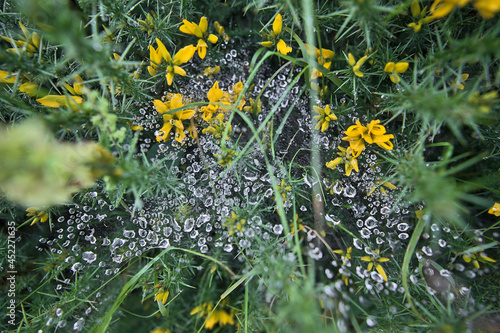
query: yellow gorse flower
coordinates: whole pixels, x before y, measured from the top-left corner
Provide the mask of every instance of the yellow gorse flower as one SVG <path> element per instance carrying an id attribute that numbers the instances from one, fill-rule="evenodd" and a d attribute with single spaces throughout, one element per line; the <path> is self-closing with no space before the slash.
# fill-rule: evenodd
<path id="1" fill-rule="evenodd" d="M 27 216 L 30 217 L 34 217 L 32 223 L 31 221 L 31 226 L 39 222 L 43 223 L 47 221 L 49 216 L 47 212 L 42 209 L 38 207 L 30 207 L 25 210 L 28 212 Z"/>
<path id="2" fill-rule="evenodd" d="M 184 33 L 198 37 L 198 43 L 196 47 L 198 54 L 201 59 L 205 58 L 208 45 L 207 41 L 213 44 L 217 43 L 218 37 L 212 34 L 207 34 L 208 23 L 206 17 L 203 16 L 200 20 L 199 24 L 185 20 L 183 20 L 183 25 L 180 26 L 179 30 Z"/>
<path id="3" fill-rule="evenodd" d="M 205 76 L 209 76 L 207 77 L 212 78 L 214 75 L 219 73 L 221 69 L 220 66 L 217 66 L 213 67 L 209 67 L 205 68 L 203 75 Z"/>
<path id="4" fill-rule="evenodd" d="M 228 126 L 228 135 L 226 136 L 226 140 L 228 140 L 232 129 L 232 126 L 226 122 L 223 121 L 224 117 L 224 113 L 219 113 L 212 121 L 210 126 L 209 127 L 202 130 L 202 133 L 205 134 L 207 133 L 212 135 L 215 138 L 219 140 L 221 139 L 225 131 L 226 126 Z"/>
<path id="5" fill-rule="evenodd" d="M 421 9 L 419 4 L 419 0 L 413 0 L 410 7 L 411 9 L 411 13 L 414 19 L 418 20 L 417 23 L 413 22 L 407 25 L 410 27 L 414 29 L 415 33 L 419 32 L 420 31 L 423 24 L 426 24 L 432 22 L 436 18 L 432 16 L 424 17 L 426 13 L 427 9 L 427 6 L 422 9 Z"/>
<path id="6" fill-rule="evenodd" d="M 458 90 L 463 90 L 465 87 L 463 83 L 468 79 L 469 75 L 470 74 L 465 73 L 463 74 L 462 74 L 456 79 L 453 82 L 453 83 L 449 86 Z"/>
<path id="7" fill-rule="evenodd" d="M 341 139 L 349 142 L 351 147 L 355 153 L 359 155 L 365 148 L 364 142 L 371 144 L 375 143 L 379 146 L 385 149 L 389 150 L 393 150 L 393 144 L 389 140 L 395 137 L 391 134 L 385 134 L 386 130 L 384 126 L 379 124 L 381 120 L 373 120 L 366 126 L 361 125 L 360 121 L 357 120 L 355 125 L 350 126 L 345 132 L 347 136 Z"/>
<path id="8" fill-rule="evenodd" d="M 375 268 L 379 274 L 383 277 L 384 281 L 388 282 L 387 277 L 387 276 L 383 268 L 380 264 L 381 263 L 386 262 L 390 260 L 389 258 L 381 257 L 380 256 L 380 250 L 375 250 L 371 256 L 364 256 L 360 258 L 362 261 L 369 262 L 367 269 L 369 271 L 371 271 L 374 266 Z"/>
<path id="9" fill-rule="evenodd" d="M 208 122 L 213 116 L 215 114 L 219 112 L 229 112 L 231 109 L 224 107 L 224 105 L 229 106 L 234 104 L 237 100 L 243 89 L 243 84 L 241 81 L 234 85 L 233 86 L 233 92 L 232 94 L 219 88 L 218 80 L 217 80 L 207 94 L 207 97 L 210 103 L 207 105 L 202 107 L 201 110 L 203 113 L 203 119 Z M 240 111 L 245 104 L 244 95 L 243 95 L 237 107 Z"/>
<path id="10" fill-rule="evenodd" d="M 354 74 L 359 77 L 363 77 L 365 75 L 361 72 L 360 68 L 364 63 L 367 60 L 368 56 L 366 55 L 361 58 L 357 61 L 356 61 L 354 57 L 350 52 L 348 55 L 348 61 L 353 70 Z"/>
<path id="11" fill-rule="evenodd" d="M 318 120 L 318 122 L 315 127 L 316 130 L 319 130 L 321 127 L 321 132 L 323 132 L 328 129 L 331 120 L 337 120 L 337 118 L 335 114 L 331 112 L 329 105 L 327 105 L 324 109 L 317 106 L 313 106 L 313 108 L 319 115 L 315 116 L 314 118 Z"/>
<path id="12" fill-rule="evenodd" d="M 40 49 L 41 45 L 41 39 L 37 32 L 30 33 L 28 29 L 20 22 L 18 23 L 24 35 L 18 35 L 18 39 L 10 38 L 5 36 L 1 36 L 4 40 L 10 43 L 15 47 L 5 50 L 9 52 L 20 55 L 20 52 L 25 52 L 30 57 Z"/>
<path id="13" fill-rule="evenodd" d="M 268 38 L 269 40 L 261 43 L 262 46 L 269 47 L 276 45 L 278 51 L 285 55 L 291 52 L 292 48 L 286 44 L 282 39 L 278 38 L 282 30 L 282 17 L 280 13 L 278 13 L 273 21 L 272 30 Z"/>
<path id="14" fill-rule="evenodd" d="M 17 73 L 10 73 L 6 71 L 0 71 L 0 83 L 8 83 L 10 84 L 15 82 Z"/>
<path id="15" fill-rule="evenodd" d="M 498 217 L 499 215 L 500 217 L 500 203 L 495 203 L 488 211 L 488 213 L 494 215 Z"/>
<path id="16" fill-rule="evenodd" d="M 236 153 L 237 152 L 231 149 L 225 148 L 224 147 L 221 154 L 214 154 L 214 157 L 218 158 L 218 164 L 222 166 L 222 167 L 231 166 L 233 158 Z"/>
<path id="17" fill-rule="evenodd" d="M 471 252 L 473 253 L 464 254 L 462 258 L 467 263 L 472 262 L 475 268 L 480 269 L 479 262 L 480 261 L 485 263 L 488 262 L 496 263 L 496 260 L 493 259 L 489 257 L 483 252 Z"/>
<path id="18" fill-rule="evenodd" d="M 154 104 L 158 113 L 163 114 L 164 125 L 156 134 L 156 140 L 159 142 L 168 140 L 172 128 L 175 128 L 175 140 L 184 145 L 184 140 L 186 136 L 184 132 L 184 126 L 182 121 L 192 118 L 196 112 L 191 109 L 178 111 L 174 113 L 165 113 L 171 110 L 184 106 L 181 94 L 170 94 L 166 103 L 165 103 L 160 100 L 154 100 Z"/>
<path id="19" fill-rule="evenodd" d="M 456 7 L 462 8 L 463 7 L 472 0 L 435 0 L 432 5 L 431 4 L 430 11 L 431 13 L 434 18 L 441 18 L 446 16 Z"/>
<path id="20" fill-rule="evenodd" d="M 462 8 L 473 0 L 435 0 L 433 4 L 431 5 L 430 10 L 434 18 L 441 18 L 447 16 L 453 9 L 457 7 Z M 473 6 L 479 13 L 484 19 L 490 19 L 494 17 L 500 10 L 500 0 L 474 0 Z"/>
<path id="21" fill-rule="evenodd" d="M 216 324 L 220 326 L 231 325 L 235 325 L 234 318 L 234 310 L 231 310 L 229 313 L 222 309 L 225 305 L 221 302 L 221 308 L 213 310 L 213 306 L 212 303 L 205 302 L 200 305 L 194 308 L 190 313 L 191 316 L 197 314 L 201 317 L 206 317 L 205 328 L 210 330 L 213 329 Z"/>
<path id="22" fill-rule="evenodd" d="M 168 85 L 172 85 L 174 76 L 176 74 L 183 76 L 187 75 L 186 74 L 185 70 L 180 67 L 179 65 L 186 63 L 191 60 L 195 53 L 197 48 L 192 45 L 189 45 L 181 49 L 172 57 L 162 42 L 157 38 L 156 41 L 158 46 L 157 49 L 150 45 L 150 60 L 151 58 L 150 66 L 148 66 L 148 72 L 153 76 L 157 74 L 157 70 L 164 59 L 167 65 L 166 70 L 166 77 Z"/>
<path id="23" fill-rule="evenodd" d="M 305 44 L 307 50 L 309 54 L 314 55 L 316 58 L 318 63 L 328 70 L 330 70 L 331 66 L 331 59 L 333 59 L 335 52 L 331 50 L 323 48 L 320 49 L 313 46 L 311 46 L 307 44 Z M 311 80 L 315 79 L 324 75 L 316 69 L 314 68 L 312 71 L 311 76 Z"/>
<path id="24" fill-rule="evenodd" d="M 475 8 L 484 19 L 492 19 L 499 11 L 500 13 L 500 1 L 498 0 L 475 0 L 474 2 L 474 6 Z"/>
<path id="25" fill-rule="evenodd" d="M 338 157 L 331 161 L 326 163 L 326 167 L 331 169 L 335 169 L 337 165 L 344 163 L 345 165 L 345 175 L 349 177 L 353 169 L 354 170 L 359 173 L 358 163 L 356 159 L 357 155 L 354 155 L 354 151 L 351 147 L 345 148 L 339 146 L 338 148 L 341 152 L 337 152 Z"/>
<path id="26" fill-rule="evenodd" d="M 160 302 L 164 304 L 167 302 L 169 294 L 169 291 L 165 291 L 164 288 L 159 288 L 155 296 L 154 301 L 156 301 Z M 157 284 L 155 287 L 158 286 Z"/>
<path id="27" fill-rule="evenodd" d="M 84 101 L 82 97 L 84 85 L 83 84 L 83 79 L 77 74 L 74 79 L 74 83 L 72 86 L 65 83 L 64 86 L 70 95 L 47 95 L 43 97 L 35 100 L 45 106 L 53 108 L 58 108 L 64 106 L 71 107 L 74 111 L 79 107 L 76 105 L 81 105 Z"/>
<path id="28" fill-rule="evenodd" d="M 390 75 L 390 79 L 393 83 L 400 82 L 400 78 L 398 74 L 402 74 L 403 73 L 407 70 L 409 66 L 409 62 L 400 62 L 396 63 L 392 62 L 390 62 L 385 65 L 384 71 L 387 72 L 391 73 Z"/>
<path id="29" fill-rule="evenodd" d="M 156 28 L 154 24 L 154 20 L 152 19 L 156 18 L 156 13 L 152 11 L 150 12 L 152 13 L 148 13 L 146 17 L 146 20 L 138 20 L 140 26 L 140 30 L 143 31 L 147 32 L 149 36 L 154 30 L 155 32 Z"/>
<path id="30" fill-rule="evenodd" d="M 348 248 L 347 249 L 346 251 L 340 250 L 334 250 L 333 252 L 341 255 L 342 257 L 343 264 L 344 264 L 349 260 L 351 260 L 352 246 Z"/>
<path id="31" fill-rule="evenodd" d="M 226 43 L 229 42 L 230 38 L 229 37 L 226 33 L 224 27 L 217 21 L 215 21 L 214 24 L 214 26 L 217 32 L 223 39 Z"/>

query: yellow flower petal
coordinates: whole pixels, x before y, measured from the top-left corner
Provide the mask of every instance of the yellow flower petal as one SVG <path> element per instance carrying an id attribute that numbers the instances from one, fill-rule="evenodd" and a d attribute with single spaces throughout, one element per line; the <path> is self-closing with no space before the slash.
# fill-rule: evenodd
<path id="1" fill-rule="evenodd" d="M 188 62 L 193 57 L 195 52 L 196 52 L 197 48 L 192 45 L 189 45 L 181 49 L 174 55 L 173 59 L 173 63 L 176 65 L 182 64 Z"/>
<path id="2" fill-rule="evenodd" d="M 218 37 L 212 34 L 211 33 L 208 37 L 208 41 L 213 44 L 217 43 L 218 39 Z"/>
<path id="3" fill-rule="evenodd" d="M 274 45 L 272 41 L 264 41 L 266 42 L 261 42 L 261 45 L 267 47 L 272 47 Z"/>
<path id="4" fill-rule="evenodd" d="M 395 66 L 395 71 L 398 73 L 404 73 L 408 68 L 409 67 L 409 63 L 407 62 L 398 62 Z"/>
<path id="5" fill-rule="evenodd" d="M 386 72 L 393 72 L 395 68 L 395 64 L 394 62 L 390 62 L 386 64 L 384 70 Z"/>
<path id="6" fill-rule="evenodd" d="M 208 27 L 208 23 L 206 18 L 204 15 L 200 20 L 199 27 L 202 33 L 204 33 L 206 32 Z"/>
<path id="7" fill-rule="evenodd" d="M 356 61 L 354 57 L 350 52 L 348 55 L 348 60 L 350 65 L 353 66 L 356 64 Z"/>
<path id="8" fill-rule="evenodd" d="M 277 45 L 277 50 L 281 53 L 285 55 L 286 55 L 292 51 L 292 48 L 287 45 L 281 38 Z"/>
<path id="9" fill-rule="evenodd" d="M 281 34 L 280 33 L 282 29 L 282 17 L 280 13 L 278 13 L 273 23 L 273 31 L 275 35 Z"/>
<path id="10" fill-rule="evenodd" d="M 377 264 L 376 263 L 375 267 L 378 273 L 383 277 L 384 281 L 386 281 L 387 283 L 388 279 L 387 281 L 387 276 L 384 270 L 381 265 Z"/>

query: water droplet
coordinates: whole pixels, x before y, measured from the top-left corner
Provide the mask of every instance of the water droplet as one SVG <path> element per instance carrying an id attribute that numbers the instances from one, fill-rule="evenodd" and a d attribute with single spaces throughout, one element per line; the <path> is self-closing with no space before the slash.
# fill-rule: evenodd
<path id="1" fill-rule="evenodd" d="M 82 259 L 88 263 L 90 264 L 95 261 L 97 257 L 96 254 L 90 251 L 87 251 L 82 253 Z"/>
<path id="2" fill-rule="evenodd" d="M 344 196 L 351 198 L 352 198 L 356 195 L 357 191 L 356 190 L 353 186 L 349 185 L 347 185 L 344 190 Z"/>

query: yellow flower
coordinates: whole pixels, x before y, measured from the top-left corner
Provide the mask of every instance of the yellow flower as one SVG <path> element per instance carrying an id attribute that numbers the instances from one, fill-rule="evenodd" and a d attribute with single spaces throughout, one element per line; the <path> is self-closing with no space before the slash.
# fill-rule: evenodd
<path id="1" fill-rule="evenodd" d="M 184 145 L 184 139 L 186 136 L 184 132 L 184 126 L 182 121 L 194 117 L 195 111 L 191 109 L 178 111 L 174 113 L 164 113 L 174 109 L 179 108 L 185 105 L 182 100 L 182 94 L 173 94 L 169 96 L 169 100 L 165 103 L 159 100 L 155 100 L 154 104 L 158 113 L 163 114 L 164 126 L 160 129 L 156 135 L 157 142 L 165 141 L 168 139 L 172 128 L 175 127 L 175 140 Z"/>
<path id="2" fill-rule="evenodd" d="M 171 333 L 171 331 L 160 327 L 161 328 L 158 328 L 152 331 L 149 332 L 151 333 Z"/>
<path id="3" fill-rule="evenodd" d="M 216 66 L 214 67 L 209 67 L 205 68 L 203 75 L 208 77 L 211 78 L 214 76 L 212 75 L 218 74 L 220 71 L 220 66 Z"/>
<path id="4" fill-rule="evenodd" d="M 33 225 L 39 221 L 43 223 L 47 221 L 49 216 L 47 212 L 42 209 L 38 207 L 30 207 L 25 210 L 28 212 L 27 216 L 29 217 L 34 216 L 33 220 L 30 225 L 32 226 Z"/>
<path id="5" fill-rule="evenodd" d="M 419 0 L 413 0 L 411 4 L 411 13 L 414 18 L 418 20 L 417 23 L 413 22 L 407 25 L 410 27 L 414 29 L 415 33 L 419 32 L 420 31 L 423 24 L 426 24 L 431 22 L 436 18 L 432 16 L 424 17 L 425 16 L 427 7 L 424 7 L 422 10 L 420 9 Z"/>
<path id="6" fill-rule="evenodd" d="M 383 277 L 384 281 L 388 282 L 387 277 L 387 276 L 383 268 L 380 264 L 381 263 L 386 262 L 390 260 L 389 258 L 381 257 L 380 256 L 380 252 L 379 250 L 375 250 L 372 256 L 364 256 L 360 258 L 362 261 L 369 262 L 367 269 L 369 272 L 375 265 L 375 268 L 379 274 Z"/>
<path id="7" fill-rule="evenodd" d="M 254 101 L 251 97 L 249 100 L 249 104 L 248 106 L 244 106 L 243 109 L 244 111 L 253 115 L 254 116 L 256 116 L 261 112 L 262 108 L 262 104 L 260 98 Z"/>
<path id="8" fill-rule="evenodd" d="M 234 325 L 234 312 L 232 309 L 229 313 L 222 309 L 225 305 L 221 303 L 221 309 L 219 309 L 213 310 L 213 304 L 205 302 L 200 305 L 194 308 L 190 313 L 190 315 L 198 314 L 200 318 L 201 317 L 206 317 L 205 328 L 211 330 L 217 324 L 220 326 L 230 325 Z"/>
<path id="9" fill-rule="evenodd" d="M 214 157 L 216 157 L 220 160 L 219 161 L 218 163 L 223 167 L 224 167 L 232 165 L 232 160 L 236 152 L 236 151 L 229 149 L 225 148 L 227 149 L 223 149 L 221 154 L 214 154 Z"/>
<path id="10" fill-rule="evenodd" d="M 495 203 L 488 211 L 488 213 L 494 215 L 498 217 L 499 215 L 500 217 L 500 203 Z"/>
<path id="11" fill-rule="evenodd" d="M 465 6 L 467 3 L 471 1 L 472 0 L 435 0 L 433 4 L 431 5 L 430 10 L 431 13 L 434 18 L 441 18 L 446 16 L 457 6 L 461 8 Z"/>
<path id="12" fill-rule="evenodd" d="M 215 21 L 214 24 L 214 26 L 219 35 L 221 36 L 226 43 L 229 42 L 230 38 L 229 37 L 225 32 L 225 30 L 223 26 L 217 21 Z"/>
<path id="13" fill-rule="evenodd" d="M 344 264 L 348 261 L 346 260 L 351 260 L 352 246 L 345 251 L 341 250 L 334 250 L 333 252 L 341 255 L 342 256 L 343 264 Z M 346 284 L 347 286 L 347 283 Z"/>
<path id="14" fill-rule="evenodd" d="M 75 95 L 82 95 L 84 86 L 83 83 L 83 79 L 77 74 L 74 79 L 73 87 L 65 83 L 64 85 L 66 89 L 71 95 L 47 95 L 43 97 L 35 100 L 45 106 L 53 108 L 58 108 L 64 106 L 69 107 L 74 110 L 78 109 L 78 105 L 81 105 L 84 101 L 82 97 Z"/>
<path id="15" fill-rule="evenodd" d="M 304 225 L 301 223 L 303 219 L 299 218 L 298 214 L 295 214 L 295 218 L 297 223 L 297 228 L 295 228 L 294 223 L 293 221 L 289 223 L 290 230 L 290 234 L 293 236 L 297 230 L 299 231 L 306 232 Z"/>
<path id="16" fill-rule="evenodd" d="M 390 62 L 385 65 L 384 71 L 387 72 L 391 73 L 390 78 L 393 83 L 400 82 L 400 78 L 398 74 L 404 73 L 408 68 L 410 63 L 406 62 L 400 62 L 396 63 L 392 62 Z"/>
<path id="17" fill-rule="evenodd" d="M 226 139 L 227 141 L 231 132 L 232 128 L 230 124 L 228 125 L 228 122 L 223 122 L 224 117 L 224 113 L 219 113 L 214 119 L 209 127 L 202 130 L 203 135 L 204 134 L 208 133 L 212 135 L 217 139 L 221 139 L 225 131 L 225 127 L 229 126 L 228 131 L 228 136 L 227 134 Z"/>
<path id="18" fill-rule="evenodd" d="M 352 66 L 354 74 L 359 77 L 363 77 L 364 75 L 360 70 L 360 68 L 364 63 L 367 60 L 368 56 L 366 55 L 361 58 L 357 61 L 356 61 L 354 57 L 350 52 L 348 55 L 348 61 L 350 65 L 351 66 Z"/>
<path id="19" fill-rule="evenodd" d="M 181 49 L 172 57 L 162 42 L 157 38 L 156 40 L 158 47 L 156 50 L 154 47 L 150 46 L 150 52 L 151 66 L 148 66 L 148 71 L 152 76 L 156 75 L 159 64 L 161 64 L 162 60 L 165 60 L 167 66 L 166 71 L 167 84 L 172 86 L 174 75 L 177 74 L 183 76 L 187 75 L 186 74 L 185 70 L 178 66 L 191 60 L 193 56 L 196 51 L 196 47 L 189 45 Z"/>
<path id="20" fill-rule="evenodd" d="M 26 93 L 30 96 L 32 97 L 36 96 L 36 95 L 38 91 L 38 85 L 35 84 L 31 82 L 26 82 L 19 86 L 19 90 L 24 93 Z"/>
<path id="21" fill-rule="evenodd" d="M 206 55 L 207 46 L 207 41 L 214 44 L 218 41 L 218 37 L 212 34 L 207 34 L 208 23 L 206 17 L 203 16 L 200 20 L 200 23 L 197 25 L 196 23 L 187 21 L 188 20 L 183 20 L 183 25 L 180 26 L 180 31 L 190 35 L 193 35 L 199 38 L 198 43 L 196 48 L 198 52 L 199 58 L 204 59 Z"/>
<path id="22" fill-rule="evenodd" d="M 351 147 L 345 148 L 339 146 L 338 149 L 341 151 L 336 153 L 341 157 L 338 157 L 331 161 L 326 163 L 326 167 L 331 169 L 335 169 L 338 164 L 345 163 L 345 175 L 349 177 L 353 169 L 357 172 L 359 172 L 358 163 L 356 159 L 357 156 L 353 156 L 353 151 Z"/>
<path id="23" fill-rule="evenodd" d="M 331 50 L 323 48 L 321 50 L 315 47 L 305 44 L 307 50 L 309 54 L 314 55 L 317 59 L 318 64 L 322 65 L 322 66 L 328 70 L 330 70 L 331 66 L 331 58 L 332 60 L 335 54 L 336 53 Z M 316 69 L 313 69 L 312 73 L 311 74 L 311 80 L 315 79 L 322 76 L 323 74 Z"/>
<path id="24" fill-rule="evenodd" d="M 154 301 L 155 301 L 162 302 L 160 303 L 166 304 L 169 295 L 169 291 L 165 291 L 163 288 L 159 288 L 155 296 Z"/>
<path id="25" fill-rule="evenodd" d="M 152 11 L 150 12 L 152 13 L 148 13 L 146 19 L 147 20 L 138 20 L 140 26 L 140 30 L 143 31 L 147 32 L 149 36 L 153 31 L 157 30 L 156 29 L 153 19 L 156 18 L 156 13 Z"/>
<path id="26" fill-rule="evenodd" d="M 500 12 L 500 1 L 498 0 L 475 0 L 474 5 L 474 6 L 481 16 L 485 19 L 489 19 L 493 18 L 496 14 L 496 13 Z"/>
<path id="27" fill-rule="evenodd" d="M 268 37 L 268 41 L 262 42 L 261 45 L 267 47 L 271 47 L 274 45 L 276 45 L 279 52 L 285 55 L 292 51 L 292 48 L 286 44 L 283 40 L 279 38 L 279 36 L 282 30 L 282 16 L 278 13 L 275 18 L 273 22 L 272 31 Z"/>
<path id="28" fill-rule="evenodd" d="M 16 47 L 5 50 L 8 52 L 14 53 L 19 55 L 21 51 L 25 51 L 28 56 L 32 57 L 35 52 L 40 49 L 41 45 L 41 41 L 40 36 L 36 32 L 30 33 L 26 27 L 20 22 L 18 23 L 24 35 L 18 35 L 19 39 L 15 40 L 14 38 L 10 38 L 5 36 L 1 36 L 4 40 L 10 43 Z"/>
<path id="29" fill-rule="evenodd" d="M 5 71 L 0 71 L 0 83 L 14 83 L 16 78 L 16 73 L 9 73 Z"/>
<path id="30" fill-rule="evenodd" d="M 345 132 L 347 136 L 341 139 L 350 142 L 350 146 L 354 152 L 359 153 L 365 148 L 364 141 L 370 144 L 375 143 L 379 146 L 388 150 L 393 150 L 393 145 L 389 140 L 395 137 L 391 134 L 386 134 L 385 126 L 377 124 L 380 123 L 380 120 L 374 120 L 370 122 L 367 127 L 364 126 L 357 120 L 355 125 L 350 126 Z"/>
<path id="31" fill-rule="evenodd" d="M 474 252 L 471 253 L 465 254 L 463 256 L 463 260 L 467 263 L 472 262 L 475 268 L 479 269 L 480 268 L 479 263 L 479 261 L 484 262 L 491 262 L 495 263 L 497 261 L 489 257 L 484 253 Z"/>
<path id="32" fill-rule="evenodd" d="M 210 104 L 201 108 L 201 110 L 203 113 L 203 119 L 208 122 L 212 117 L 214 113 L 221 111 L 226 111 L 226 108 L 219 106 L 214 103 L 220 103 L 226 105 L 231 105 L 230 98 L 231 98 L 228 92 L 222 91 L 219 87 L 218 81 L 217 80 L 207 94 L 207 98 L 209 99 Z"/>
<path id="33" fill-rule="evenodd" d="M 370 190 L 367 194 L 367 196 L 369 196 L 376 190 L 379 185 L 381 185 L 390 189 L 396 189 L 396 186 L 391 183 L 387 182 L 383 182 L 382 180 L 378 180 L 373 186 L 371 186 Z M 380 193 L 381 191 L 384 195 L 385 193 L 385 189 L 381 187 L 380 188 Z"/>
<path id="34" fill-rule="evenodd" d="M 461 74 L 459 78 L 455 79 L 453 83 L 449 86 L 453 88 L 454 88 L 458 90 L 463 90 L 465 87 L 463 83 L 468 79 L 469 75 L 470 74 L 465 73 L 463 74 Z"/>
<path id="35" fill-rule="evenodd" d="M 484 113 L 488 113 L 491 112 L 491 108 L 496 102 L 497 104 L 497 95 L 498 95 L 496 91 L 491 91 L 486 93 L 482 95 L 477 91 L 476 91 L 468 98 L 468 102 L 472 105 L 478 108 L 480 112 Z"/>
<path id="36" fill-rule="evenodd" d="M 229 233 L 228 231 L 229 236 L 232 236 L 236 231 L 243 232 L 243 228 L 246 223 L 246 219 L 240 219 L 234 211 L 231 212 L 231 217 L 226 218 L 226 222 L 222 224 L 224 227 L 228 227 L 229 229 Z"/>
<path id="37" fill-rule="evenodd" d="M 319 130 L 321 127 L 321 132 L 323 132 L 328 129 L 330 121 L 333 120 L 337 120 L 337 118 L 335 114 L 331 112 L 329 105 L 327 105 L 324 109 L 317 106 L 313 106 L 313 108 L 319 115 L 315 116 L 314 118 L 318 120 L 318 122 L 315 127 L 316 130 Z"/>

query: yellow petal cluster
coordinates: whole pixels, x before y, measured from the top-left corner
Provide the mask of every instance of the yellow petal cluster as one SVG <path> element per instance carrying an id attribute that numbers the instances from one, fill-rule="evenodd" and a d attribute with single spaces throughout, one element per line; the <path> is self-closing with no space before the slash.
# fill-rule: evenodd
<path id="1" fill-rule="evenodd" d="M 335 52 L 331 50 L 323 48 L 320 49 L 310 45 L 306 44 L 305 45 L 307 50 L 309 54 L 314 55 L 316 58 L 318 63 L 328 70 L 330 70 L 331 66 L 331 61 L 333 58 L 335 54 Z M 311 74 L 311 80 L 323 76 L 323 74 L 316 69 L 313 69 L 312 73 Z"/>
<path id="2" fill-rule="evenodd" d="M 381 257 L 380 256 L 380 250 L 375 250 L 372 256 L 364 256 L 360 258 L 362 261 L 369 262 L 367 269 L 369 271 L 371 271 L 374 266 L 375 268 L 379 274 L 383 277 L 384 281 L 388 282 L 387 276 L 383 268 L 380 264 L 381 263 L 386 262 L 390 260 L 389 258 Z"/>
<path id="3" fill-rule="evenodd" d="M 497 261 L 487 256 L 486 255 L 485 253 L 481 252 L 474 252 L 470 253 L 467 253 L 462 256 L 463 260 L 467 263 L 468 263 L 472 262 L 473 266 L 478 269 L 480 268 L 479 261 L 480 261 L 484 263 L 488 262 L 495 263 Z"/>
<path id="4" fill-rule="evenodd" d="M 368 57 L 369 56 L 365 55 L 363 57 L 356 61 L 354 57 L 350 52 L 348 55 L 348 61 L 353 70 L 354 74 L 359 77 L 363 77 L 365 75 L 361 72 L 360 68 L 364 63 L 367 59 Z"/>
<path id="5" fill-rule="evenodd" d="M 498 217 L 499 215 L 500 217 L 500 203 L 495 203 L 488 211 L 488 213 L 494 215 Z"/>
<path id="6" fill-rule="evenodd" d="M 31 226 L 35 224 L 39 221 L 43 223 L 47 221 L 49 216 L 47 212 L 42 209 L 38 207 L 30 207 L 26 209 L 28 218 L 29 217 L 34 217 L 32 223 L 31 221 Z"/>
<path id="7" fill-rule="evenodd" d="M 391 134 L 386 134 L 386 130 L 384 126 L 379 124 L 381 120 L 373 120 L 366 126 L 362 125 L 358 119 L 355 125 L 350 126 L 345 132 L 346 136 L 341 140 L 348 141 L 355 154 L 359 155 L 365 148 L 365 142 L 369 144 L 373 144 L 374 143 L 383 148 L 389 150 L 393 150 L 393 144 L 389 140 L 395 137 Z"/>
<path id="8" fill-rule="evenodd" d="M 198 43 L 196 47 L 198 54 L 201 59 L 205 58 L 208 46 L 207 41 L 213 44 L 217 43 L 218 37 L 212 34 L 208 34 L 207 31 L 208 25 L 208 21 L 204 15 L 200 20 L 199 24 L 185 20 L 183 20 L 183 25 L 180 26 L 180 31 L 190 35 L 193 35 L 199 38 Z"/>
<path id="9" fill-rule="evenodd" d="M 324 109 L 317 106 L 313 106 L 313 108 L 319 115 L 315 116 L 314 118 L 318 120 L 318 122 L 315 127 L 316 130 L 319 130 L 321 127 L 321 132 L 323 132 L 328 129 L 331 120 L 337 120 L 337 118 L 335 114 L 331 112 L 329 105 L 327 105 Z"/>
<path id="10" fill-rule="evenodd" d="M 234 310 L 231 310 L 229 313 L 222 309 L 225 304 L 221 303 L 220 308 L 213 310 L 213 306 L 212 303 L 205 302 L 200 305 L 194 308 L 190 313 L 190 315 L 198 314 L 201 318 L 205 317 L 205 328 L 211 330 L 217 324 L 221 327 L 227 325 L 234 325 Z"/>
<path id="11" fill-rule="evenodd" d="M 84 99 L 82 98 L 84 85 L 83 80 L 79 75 L 75 75 L 73 86 L 65 83 L 64 85 L 69 94 L 70 95 L 47 95 L 43 97 L 35 100 L 44 106 L 55 108 L 64 107 L 62 106 L 69 107 L 74 110 L 77 110 L 79 105 L 83 103 Z M 27 92 L 34 87 L 32 86 L 24 86 Z"/>
<path id="12" fill-rule="evenodd" d="M 195 115 L 195 111 L 191 109 L 182 110 L 172 113 L 168 112 L 172 110 L 183 107 L 185 104 L 183 100 L 183 96 L 180 94 L 168 94 L 166 102 L 159 100 L 154 100 L 154 104 L 158 113 L 163 114 L 164 125 L 156 134 L 156 138 L 157 142 L 166 141 L 170 138 L 171 129 L 175 129 L 174 139 L 182 145 L 184 144 L 184 140 L 186 136 L 184 130 L 185 130 L 183 120 L 191 119 Z"/>
<path id="13" fill-rule="evenodd" d="M 419 32 L 421 29 L 422 25 L 427 24 L 433 21 L 434 21 L 435 17 L 433 16 L 429 16 L 425 17 L 426 12 L 427 10 L 427 6 L 422 9 L 421 9 L 419 4 L 419 0 L 413 0 L 410 7 L 411 9 L 411 13 L 413 17 L 416 21 L 409 24 L 407 26 L 413 28 L 415 33 Z"/>
<path id="14" fill-rule="evenodd" d="M 219 84 L 217 80 L 209 91 L 208 90 L 207 97 L 210 103 L 207 105 L 202 107 L 201 110 L 203 113 L 203 120 L 208 121 L 214 116 L 212 115 L 222 112 L 226 113 L 230 111 L 230 109 L 224 106 L 229 106 L 235 104 L 243 90 L 243 84 L 240 80 L 237 84 L 233 85 L 233 93 L 230 93 L 219 88 Z M 239 104 L 237 106 L 238 110 L 242 110 L 246 102 L 243 95 L 240 100 Z"/>
<path id="15" fill-rule="evenodd" d="M 185 76 L 186 74 L 185 70 L 180 67 L 179 65 L 186 63 L 191 60 L 195 53 L 197 48 L 192 45 L 188 45 L 181 49 L 172 57 L 162 42 L 157 38 L 156 41 L 158 46 L 156 49 L 150 44 L 150 66 L 148 66 L 148 71 L 151 76 L 157 75 L 159 67 L 164 60 L 166 64 L 166 77 L 168 85 L 172 85 L 175 74 Z"/>
<path id="16" fill-rule="evenodd" d="M 39 35 L 35 32 L 31 33 L 21 22 L 18 23 L 24 35 L 18 35 L 18 39 L 11 38 L 6 36 L 1 36 L 4 40 L 10 43 L 14 47 L 6 50 L 9 52 L 20 55 L 21 52 L 25 52 L 29 57 L 33 57 L 34 53 L 35 53 L 40 49 L 41 45 L 41 39 Z"/>
<path id="17" fill-rule="evenodd" d="M 278 13 L 273 21 L 272 30 L 268 36 L 268 41 L 262 42 L 261 45 L 267 47 L 271 47 L 274 45 L 276 45 L 278 52 L 282 53 L 282 54 L 286 55 L 292 51 L 292 48 L 286 44 L 283 40 L 279 38 L 282 30 L 282 17 L 280 13 Z"/>
<path id="18" fill-rule="evenodd" d="M 409 62 L 400 62 L 396 63 L 392 62 L 390 62 L 385 65 L 384 71 L 390 73 L 390 79 L 393 83 L 400 82 L 400 78 L 398 74 L 402 74 L 403 73 L 407 70 L 409 66 Z"/>
<path id="19" fill-rule="evenodd" d="M 356 158 L 359 154 L 357 156 L 351 147 L 345 148 L 338 146 L 339 152 L 337 152 L 338 157 L 331 161 L 326 163 L 326 167 L 331 169 L 335 169 L 338 165 L 344 163 L 345 165 L 345 175 L 350 177 L 352 170 L 359 172 L 358 162 Z"/>

